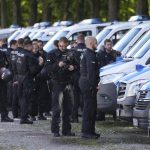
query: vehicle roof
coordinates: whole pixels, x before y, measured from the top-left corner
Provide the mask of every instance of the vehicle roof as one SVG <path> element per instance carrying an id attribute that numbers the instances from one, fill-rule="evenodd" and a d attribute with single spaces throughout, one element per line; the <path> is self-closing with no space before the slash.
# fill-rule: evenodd
<path id="1" fill-rule="evenodd" d="M 4 29 L 0 29 L 0 34 L 10 33 L 16 31 L 17 29 L 10 28 L 6 28 Z"/>
<path id="2" fill-rule="evenodd" d="M 39 30 L 41 31 L 45 31 L 43 32 L 50 31 L 58 31 L 67 27 L 63 26 L 58 26 L 60 27 L 57 26 L 55 27 L 51 27 L 44 29 Z"/>
<path id="3" fill-rule="evenodd" d="M 150 22 L 148 20 L 147 22 L 143 22 L 143 23 L 136 26 L 133 28 L 142 28 L 149 27 L 150 26 Z"/>
<path id="4" fill-rule="evenodd" d="M 117 24 L 111 25 L 107 27 L 104 28 L 107 29 L 114 29 L 122 27 L 120 28 L 124 27 L 127 27 L 131 26 L 131 27 L 139 24 L 141 22 L 120 22 Z"/>
<path id="5" fill-rule="evenodd" d="M 67 27 L 61 31 L 68 31 L 80 29 L 84 28 L 82 29 L 86 28 L 90 28 L 89 29 L 93 27 L 97 27 L 102 26 L 103 27 L 113 24 L 110 22 L 107 23 L 95 24 L 82 25 L 84 24 L 76 24 L 72 26 L 68 27 Z"/>

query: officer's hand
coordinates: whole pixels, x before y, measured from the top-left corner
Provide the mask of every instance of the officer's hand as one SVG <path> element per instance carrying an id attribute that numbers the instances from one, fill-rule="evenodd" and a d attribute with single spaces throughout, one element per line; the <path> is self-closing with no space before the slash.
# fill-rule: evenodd
<path id="1" fill-rule="evenodd" d="M 44 61 L 42 57 L 40 55 L 39 58 L 39 65 L 43 65 L 44 63 Z"/>
<path id="2" fill-rule="evenodd" d="M 13 82 L 13 86 L 18 85 L 18 81 L 14 81 L 16 82 Z"/>
<path id="3" fill-rule="evenodd" d="M 60 61 L 58 65 L 60 66 L 58 67 L 62 67 L 66 65 L 63 61 Z"/>
<path id="4" fill-rule="evenodd" d="M 74 69 L 74 66 L 73 65 L 69 65 L 69 66 L 68 70 L 71 71 L 75 70 Z"/>

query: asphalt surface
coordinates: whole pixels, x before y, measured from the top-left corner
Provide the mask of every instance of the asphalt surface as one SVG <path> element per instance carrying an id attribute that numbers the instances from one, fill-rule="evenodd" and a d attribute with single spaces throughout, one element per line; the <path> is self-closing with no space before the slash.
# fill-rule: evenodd
<path id="1" fill-rule="evenodd" d="M 21 125 L 19 124 L 19 120 L 16 120 L 12 123 L 0 123 L 0 150 L 149 150 L 150 148 L 150 137 L 147 137 L 147 132 L 145 131 L 133 128 L 130 124 L 124 125 L 124 122 L 118 122 L 114 123 L 113 121 L 101 122 L 97 123 L 97 128 L 96 128 L 98 132 L 101 132 L 101 138 L 97 140 L 89 140 L 81 139 L 80 135 L 80 131 L 81 125 L 79 124 L 73 124 L 73 129 L 76 133 L 76 137 L 64 137 L 62 136 L 58 138 L 53 137 L 50 130 L 50 119 L 46 121 L 35 121 L 33 125 Z"/>

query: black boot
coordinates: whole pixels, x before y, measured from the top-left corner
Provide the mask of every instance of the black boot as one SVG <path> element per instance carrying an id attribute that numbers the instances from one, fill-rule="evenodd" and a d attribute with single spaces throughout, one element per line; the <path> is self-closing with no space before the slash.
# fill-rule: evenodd
<path id="1" fill-rule="evenodd" d="M 1 122 L 12 122 L 15 121 L 7 116 L 6 117 L 2 117 L 1 120 Z"/>
<path id="2" fill-rule="evenodd" d="M 47 118 L 45 116 L 41 115 L 39 117 L 38 115 L 38 120 L 47 120 Z"/>
<path id="3" fill-rule="evenodd" d="M 62 135 L 65 136 L 75 136 L 75 133 L 74 133 L 70 131 L 71 132 L 62 132 Z"/>
<path id="4" fill-rule="evenodd" d="M 100 135 L 95 133 L 93 134 L 83 133 L 82 136 L 82 138 L 89 139 L 97 139 L 101 136 Z"/>
<path id="5" fill-rule="evenodd" d="M 33 121 L 31 121 L 27 119 L 21 119 L 20 122 L 20 124 L 33 124 Z"/>

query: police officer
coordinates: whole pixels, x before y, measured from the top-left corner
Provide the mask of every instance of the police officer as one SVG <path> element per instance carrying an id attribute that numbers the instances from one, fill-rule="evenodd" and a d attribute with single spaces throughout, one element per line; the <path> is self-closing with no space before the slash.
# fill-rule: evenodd
<path id="1" fill-rule="evenodd" d="M 18 50 L 17 52 L 17 45 L 18 45 L 16 40 L 12 40 L 10 43 L 10 60 L 9 58 L 10 62 L 10 68 L 13 74 L 13 78 L 11 84 L 12 84 L 11 88 L 13 88 L 9 90 L 9 93 L 12 89 L 12 94 L 11 92 L 12 98 L 12 108 L 13 118 L 18 118 L 19 112 L 19 101 L 17 95 L 17 88 L 18 84 L 17 77 L 17 70 L 16 66 L 17 54 Z"/>
<path id="2" fill-rule="evenodd" d="M 36 77 L 37 76 L 33 77 L 32 87 L 32 91 L 30 99 L 29 108 L 29 112 L 31 119 L 31 121 L 36 121 L 36 117 L 34 117 L 38 115 L 38 98 L 37 93 L 38 95 L 38 89 L 37 85 L 38 81 L 37 81 Z M 37 60 L 39 56 L 38 45 L 38 41 L 39 40 L 36 39 L 32 40 L 32 50 L 31 52 L 35 58 L 32 59 L 35 59 L 37 58 Z M 42 66 L 41 67 L 42 69 Z M 40 68 L 39 69 L 40 71 Z"/>
<path id="3" fill-rule="evenodd" d="M 31 52 L 33 47 L 32 46 L 32 42 L 29 40 L 25 40 L 24 43 L 24 49 L 20 49 L 17 55 L 17 62 L 16 62 L 18 77 L 18 92 L 19 96 L 20 104 L 21 117 L 20 124 L 32 124 L 33 122 L 28 119 L 29 110 L 29 106 L 31 98 L 31 95 L 33 91 L 33 79 L 35 75 L 39 72 L 39 66 L 43 65 L 43 60 L 40 56 L 38 59 L 34 57 L 32 53 Z"/>
<path id="4" fill-rule="evenodd" d="M 38 113 L 39 113 L 38 115 L 38 119 L 41 120 L 47 120 L 47 119 L 44 115 L 44 111 L 46 115 L 48 115 L 50 111 L 51 107 L 51 91 L 49 83 L 47 79 L 48 78 L 46 78 L 41 75 L 41 71 L 39 75 L 38 73 L 37 79 L 38 77 Z M 47 55 L 47 54 L 43 49 L 43 41 L 39 40 L 38 43 L 38 52 L 40 56 L 44 59 L 44 63 L 45 62 Z"/>
<path id="5" fill-rule="evenodd" d="M 78 70 L 74 73 L 72 78 L 73 80 L 73 86 L 74 100 L 73 111 L 72 118 L 72 122 L 73 122 L 77 123 L 78 121 L 78 111 L 80 104 L 82 105 L 83 103 L 81 97 L 82 97 L 79 86 L 80 70 L 80 69 L 78 66 Z M 77 45 L 73 50 L 75 57 L 78 63 L 78 64 L 80 67 L 80 60 L 83 53 L 86 49 L 85 42 L 85 38 L 83 34 L 79 34 L 77 37 L 76 41 Z"/>
<path id="6" fill-rule="evenodd" d="M 13 119 L 12 119 L 8 117 L 7 104 L 7 82 L 5 82 L 2 78 L 2 77 L 1 75 L 0 82 L 0 108 L 1 118 L 1 122 L 13 122 Z M 2 39 L 0 39 L 0 69 L 4 68 L 3 67 L 7 68 L 9 65 L 7 57 L 6 58 L 7 48 L 2 46 L 4 46 L 4 43 Z"/>
<path id="7" fill-rule="evenodd" d="M 100 49 L 97 55 L 99 63 L 99 66 L 102 67 L 111 63 L 115 62 L 116 61 L 116 57 L 121 55 L 121 53 L 116 51 L 112 49 L 112 41 L 110 39 L 106 39 L 104 42 L 104 47 L 103 45 L 102 49 Z"/>
<path id="8" fill-rule="evenodd" d="M 80 73 L 81 75 L 79 83 L 81 91 L 82 91 L 83 95 L 84 102 L 83 113 L 82 118 L 83 116 L 82 125 L 82 137 L 84 138 L 95 139 L 99 138 L 100 135 L 96 133 L 95 132 L 95 126 L 96 114 L 97 106 L 96 95 L 99 78 L 98 71 L 98 64 L 95 49 L 96 51 L 97 45 L 97 41 L 94 37 L 90 36 L 88 37 L 87 37 L 85 42 L 87 49 L 84 53 L 82 59 L 81 58 Z"/>
<path id="9" fill-rule="evenodd" d="M 52 121 L 51 128 L 52 132 L 56 138 L 57 137 L 60 136 L 59 130 L 59 126 L 61 109 L 61 103 L 62 105 L 62 134 L 65 136 L 75 136 L 75 134 L 71 132 L 71 128 L 70 119 L 72 111 L 72 97 L 71 78 L 72 74 L 77 68 L 76 64 L 77 64 L 75 60 L 72 52 L 67 49 L 68 43 L 68 39 L 64 37 L 62 37 L 59 41 L 59 49 L 55 49 L 50 53 L 49 54 L 47 59 L 46 66 L 47 70 L 51 72 L 52 74 L 53 85 L 52 94 Z"/>
<path id="10" fill-rule="evenodd" d="M 47 118 L 43 115 L 44 109 L 45 106 L 46 108 L 46 102 L 45 102 L 48 98 L 47 99 L 49 92 L 48 94 L 47 84 L 45 80 L 45 79 L 42 78 L 42 76 L 40 76 L 40 72 L 35 76 L 34 79 L 34 89 L 33 93 L 31 97 L 31 107 L 30 112 L 31 118 L 34 122 L 36 120 L 35 116 L 39 115 L 38 118 L 40 120 L 47 120 Z M 44 61 L 45 59 L 45 55 L 43 54 L 45 54 L 41 48 L 41 46 L 39 49 L 39 44 L 37 40 L 33 40 L 32 42 L 33 48 L 32 52 L 35 57 L 38 58 L 39 56 L 43 58 Z M 41 65 L 39 69 L 39 72 L 43 68 L 43 65 Z M 41 41 L 40 43 L 42 43 Z"/>
<path id="11" fill-rule="evenodd" d="M 116 61 L 116 57 L 119 56 L 121 56 L 121 53 L 116 51 L 112 49 L 112 41 L 110 39 L 106 39 L 104 42 L 104 45 L 101 50 L 99 50 L 98 54 L 97 54 L 99 66 L 100 68 Z M 101 121 L 105 120 L 105 114 L 104 112 L 100 112 L 99 110 L 99 113 L 97 117 L 97 119 Z M 116 112 L 114 112 L 113 115 L 114 121 L 116 118 Z"/>

